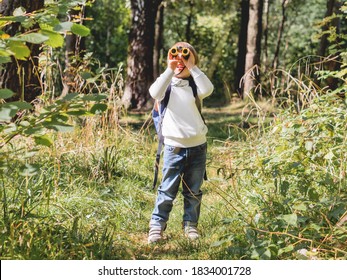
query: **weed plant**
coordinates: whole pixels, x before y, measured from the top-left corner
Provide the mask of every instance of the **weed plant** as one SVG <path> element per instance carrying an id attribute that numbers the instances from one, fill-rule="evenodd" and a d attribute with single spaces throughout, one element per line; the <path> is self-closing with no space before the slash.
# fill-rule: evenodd
<path id="1" fill-rule="evenodd" d="M 347 259 L 347 229 L 346 225 L 347 215 L 346 165 L 347 149 L 347 106 L 346 99 L 342 98 L 334 91 L 308 99 L 300 111 L 296 105 L 293 111 L 289 108 L 279 111 L 267 131 L 260 137 L 253 137 L 259 134 L 249 133 L 246 141 L 226 143 L 222 154 L 217 158 L 219 167 L 218 174 L 223 183 L 221 187 L 216 186 L 217 191 L 231 210 L 224 220 L 225 234 L 214 246 L 226 248 L 230 258 L 259 259 Z"/>

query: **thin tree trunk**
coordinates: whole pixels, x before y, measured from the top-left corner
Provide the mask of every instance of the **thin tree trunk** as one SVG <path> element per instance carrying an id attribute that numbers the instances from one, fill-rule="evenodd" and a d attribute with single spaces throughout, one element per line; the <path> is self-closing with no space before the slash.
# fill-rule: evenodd
<path id="1" fill-rule="evenodd" d="M 257 69 L 260 65 L 261 38 L 262 30 L 262 16 L 263 0 L 250 0 L 249 13 L 249 17 L 247 35 L 247 51 L 245 63 L 244 90 L 243 88 L 243 98 L 247 98 L 251 93 L 251 91 L 259 81 L 260 78 L 258 69 Z"/>
<path id="2" fill-rule="evenodd" d="M 318 50 L 318 55 L 322 56 L 323 58 L 326 54 L 326 50 L 328 45 L 328 34 L 323 34 L 321 38 L 319 52 Z M 328 0 L 327 3 L 327 10 L 325 16 L 325 17 L 329 17 L 333 14 L 336 0 Z M 328 30 L 329 26 L 328 25 L 324 25 L 322 28 L 322 31 L 323 33 Z"/>
<path id="3" fill-rule="evenodd" d="M 194 5 L 195 5 L 193 0 L 191 0 L 189 3 L 189 14 L 187 16 L 187 22 L 185 35 L 186 39 L 184 39 L 188 42 L 190 42 L 191 38 L 191 30 L 193 15 L 193 11 Z"/>
<path id="4" fill-rule="evenodd" d="M 340 8 L 341 2 L 334 0 L 327 0 L 327 9 L 325 17 L 331 17 L 334 13 L 337 15 L 341 13 Z M 320 47 L 318 53 L 323 58 L 329 55 L 328 50 L 328 44 L 329 46 L 328 38 L 329 34 L 323 34 L 320 43 Z M 322 31 L 323 33 L 329 30 L 329 28 L 335 28 L 336 34 L 340 34 L 340 18 L 337 16 L 327 24 L 322 27 Z M 335 59 L 331 59 L 326 62 L 325 67 L 330 71 L 336 71 L 340 69 L 341 64 Z M 328 86 L 332 91 L 338 87 L 339 79 L 332 77 L 328 77 L 326 80 Z"/>
<path id="5" fill-rule="evenodd" d="M 247 52 L 247 35 L 249 16 L 249 0 L 242 0 L 241 2 L 240 29 L 238 39 L 238 51 L 236 68 L 235 75 L 235 89 L 237 89 L 237 92 L 241 95 L 243 91 L 243 86 L 241 86 L 241 82 L 240 82 L 245 72 L 245 60 Z"/>
<path id="6" fill-rule="evenodd" d="M 155 30 L 155 40 L 154 44 L 153 63 L 153 70 L 154 78 L 158 77 L 160 74 L 160 54 L 163 47 L 163 38 L 164 18 L 164 5 L 160 5 L 159 9 L 158 9 L 156 17 Z"/>
<path id="7" fill-rule="evenodd" d="M 269 16 L 270 0 L 264 0 L 264 12 L 263 12 L 265 16 L 264 15 L 263 32 L 264 38 L 263 57 L 263 66 L 265 67 L 265 71 L 267 70 L 268 64 L 268 28 Z"/>
<path id="8" fill-rule="evenodd" d="M 275 69 L 278 67 L 279 61 L 279 57 L 280 47 L 282 39 L 284 28 L 285 23 L 286 19 L 286 8 L 288 1 L 289 0 L 282 0 L 282 18 L 280 26 L 278 31 L 277 40 L 276 51 L 275 49 L 274 58 L 272 64 L 272 68 Z"/>

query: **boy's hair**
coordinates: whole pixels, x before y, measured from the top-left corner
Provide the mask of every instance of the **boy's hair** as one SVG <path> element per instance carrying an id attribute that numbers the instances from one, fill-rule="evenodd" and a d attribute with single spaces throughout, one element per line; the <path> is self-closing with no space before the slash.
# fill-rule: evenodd
<path id="1" fill-rule="evenodd" d="M 197 52 L 193 46 L 186 42 L 179 42 L 175 43 L 172 47 L 179 46 L 185 47 L 189 49 L 193 54 L 195 58 L 195 64 L 198 65 L 199 61 L 198 55 Z"/>

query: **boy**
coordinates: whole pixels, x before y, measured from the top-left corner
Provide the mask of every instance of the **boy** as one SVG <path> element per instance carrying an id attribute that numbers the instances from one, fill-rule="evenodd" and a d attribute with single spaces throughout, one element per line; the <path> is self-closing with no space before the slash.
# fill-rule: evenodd
<path id="1" fill-rule="evenodd" d="M 196 104 L 196 100 L 188 79 L 193 79 L 197 89 L 197 97 L 201 101 L 212 93 L 213 85 L 204 73 L 197 67 L 198 61 L 198 54 L 191 45 L 185 42 L 177 42 L 170 50 L 168 54 L 168 67 L 152 85 L 149 90 L 152 97 L 158 101 L 163 100 L 167 87 L 171 85 L 170 95 L 162 125 L 162 134 L 164 138 L 163 176 L 161 184 L 158 189 L 157 198 L 150 222 L 150 229 L 147 243 L 154 243 L 160 241 L 168 219 L 181 182 L 183 190 L 184 204 L 183 226 L 186 236 L 193 241 L 199 237 L 197 227 L 200 214 L 200 208 L 202 195 L 201 186 L 205 175 L 207 146 L 206 139 L 207 127 Z"/>

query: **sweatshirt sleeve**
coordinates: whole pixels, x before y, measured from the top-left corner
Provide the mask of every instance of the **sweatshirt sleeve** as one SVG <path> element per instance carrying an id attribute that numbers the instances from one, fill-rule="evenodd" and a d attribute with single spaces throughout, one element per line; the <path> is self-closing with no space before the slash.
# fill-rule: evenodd
<path id="1" fill-rule="evenodd" d="M 201 99 L 202 99 L 208 96 L 213 92 L 214 88 L 213 84 L 211 82 L 205 74 L 196 66 L 195 66 L 190 69 L 190 72 L 195 82 L 198 89 L 198 94 L 200 98 Z"/>
<path id="2" fill-rule="evenodd" d="M 174 72 L 172 69 L 168 68 L 157 78 L 157 79 L 151 86 L 149 89 L 149 94 L 150 92 L 151 97 L 157 100 L 162 100 L 164 97 L 166 90 L 168 87 L 174 74 Z"/>

